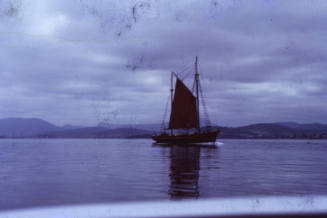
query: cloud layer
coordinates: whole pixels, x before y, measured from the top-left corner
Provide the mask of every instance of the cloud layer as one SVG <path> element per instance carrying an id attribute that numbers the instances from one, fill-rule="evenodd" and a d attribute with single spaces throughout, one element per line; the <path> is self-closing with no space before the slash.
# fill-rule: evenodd
<path id="1" fill-rule="evenodd" d="M 327 18 L 327 3 L 323 1 L 220 1 L 216 0 L 200 1 L 106 1 L 102 0 L 92 1 L 77 0 L 65 1 L 1 0 L 0 6 L 0 117 L 40 117 L 60 125 L 67 123 L 82 125 L 93 125 L 103 120 L 116 123 L 152 123 L 161 122 L 169 93 L 170 71 L 174 70 L 182 77 L 192 73 L 194 57 L 199 55 L 201 80 L 207 106 L 212 122 L 222 125 L 241 125 L 257 122 L 293 121 L 304 122 L 327 122 L 326 110 L 327 106 L 326 83 L 327 30 L 325 22 Z M 184 79 L 188 85 L 192 85 L 191 79 Z"/>

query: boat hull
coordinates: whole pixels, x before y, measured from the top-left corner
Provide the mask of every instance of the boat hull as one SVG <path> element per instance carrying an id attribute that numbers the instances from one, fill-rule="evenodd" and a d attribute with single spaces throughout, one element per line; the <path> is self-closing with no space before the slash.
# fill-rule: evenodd
<path id="1" fill-rule="evenodd" d="M 158 143 L 177 144 L 189 144 L 198 143 L 215 142 L 220 132 L 220 130 L 217 130 L 213 131 L 200 133 L 188 134 L 172 135 L 166 134 L 156 135 L 152 136 L 152 139 Z"/>

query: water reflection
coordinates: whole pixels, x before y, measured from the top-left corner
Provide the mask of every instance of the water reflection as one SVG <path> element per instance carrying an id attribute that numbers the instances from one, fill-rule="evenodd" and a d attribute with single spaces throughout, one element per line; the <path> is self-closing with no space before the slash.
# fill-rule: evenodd
<path id="1" fill-rule="evenodd" d="M 161 147 L 160 152 L 164 159 L 169 160 L 169 174 L 168 174 L 170 182 L 168 190 L 168 194 L 172 199 L 191 198 L 196 198 L 210 195 L 209 190 L 215 187 L 216 182 L 215 181 L 216 177 L 211 175 L 219 175 L 220 168 L 219 151 L 218 146 L 210 144 L 192 145 L 169 145 L 153 143 L 153 147 Z"/>
<path id="2" fill-rule="evenodd" d="M 195 197 L 199 197 L 199 181 L 200 159 L 200 147 L 191 147 L 172 145 L 170 149 L 170 184 L 169 195 L 173 198 Z"/>

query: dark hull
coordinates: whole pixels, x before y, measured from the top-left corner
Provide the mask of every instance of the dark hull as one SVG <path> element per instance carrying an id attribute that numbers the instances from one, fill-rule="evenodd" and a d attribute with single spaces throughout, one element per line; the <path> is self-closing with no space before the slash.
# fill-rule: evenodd
<path id="1" fill-rule="evenodd" d="M 201 133 L 190 134 L 174 135 L 164 134 L 152 136 L 152 139 L 156 141 L 158 143 L 179 144 L 185 144 L 200 143 L 215 142 L 220 130 L 216 130 L 216 131 L 205 132 Z"/>

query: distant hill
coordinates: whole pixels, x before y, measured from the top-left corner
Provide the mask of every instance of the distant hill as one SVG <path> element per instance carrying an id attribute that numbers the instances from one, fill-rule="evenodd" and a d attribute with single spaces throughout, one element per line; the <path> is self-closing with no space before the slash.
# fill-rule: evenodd
<path id="1" fill-rule="evenodd" d="M 280 138 L 284 136 L 294 135 L 296 131 L 295 131 L 290 128 L 283 126 L 275 124 L 270 124 L 266 123 L 268 124 L 255 124 L 241 127 L 231 128 L 222 128 L 223 131 L 221 133 L 221 138 Z"/>
<path id="2" fill-rule="evenodd" d="M 113 124 L 104 122 L 100 122 L 98 125 L 98 127 L 102 127 L 111 129 L 120 128 L 133 128 L 145 130 L 152 131 L 159 131 L 161 128 L 161 124 Z"/>
<path id="3" fill-rule="evenodd" d="M 246 126 L 233 128 L 223 127 L 219 138 L 291 138 L 298 139 L 309 138 L 316 139 L 323 138 L 327 138 L 327 125 L 321 124 L 300 124 L 293 122 L 289 122 L 285 123 L 273 123 L 275 124 L 267 123 L 255 124 Z"/>
<path id="4" fill-rule="evenodd" d="M 144 138 L 151 137 L 153 131 L 146 130 L 137 128 L 133 128 L 127 127 L 131 125 L 124 125 L 124 128 L 116 128 L 112 129 L 107 127 L 84 127 L 68 125 L 68 124 L 61 127 L 55 125 L 41 119 L 35 118 L 5 118 L 0 120 L 0 138 L 13 138 L 36 137 L 63 138 Z"/>
<path id="5" fill-rule="evenodd" d="M 305 124 L 301 124 L 294 122 L 279 122 L 281 123 L 276 123 L 276 124 L 288 127 L 294 129 L 300 130 L 317 131 L 327 131 L 327 124 L 313 123 Z"/>
<path id="6" fill-rule="evenodd" d="M 146 138 L 151 137 L 151 132 L 149 131 L 132 128 L 126 128 L 110 129 L 102 127 L 88 127 L 84 128 L 74 129 L 69 130 L 65 130 L 46 132 L 37 135 L 37 137 L 46 138 Z"/>
<path id="7" fill-rule="evenodd" d="M 11 137 L 27 137 L 32 136 L 39 133 L 47 131 L 55 131 L 59 129 L 61 129 L 60 128 L 46 121 L 36 118 L 3 118 L 5 119 L 0 119 L 0 136 Z"/>
<path id="8" fill-rule="evenodd" d="M 84 128 L 84 126 L 78 126 L 67 124 L 63 126 L 61 126 L 61 129 L 65 130 L 72 129 Z"/>
<path id="9" fill-rule="evenodd" d="M 109 124 L 101 123 L 96 127 L 84 127 L 68 125 L 59 127 L 41 119 L 35 118 L 7 118 L 3 119 L 0 119 L 0 138 L 12 137 L 16 138 L 25 137 L 58 138 L 149 138 L 154 131 L 160 131 L 160 124 L 148 124 L 130 125 L 126 124 L 122 125 L 118 124 Z M 304 139 L 308 138 L 315 139 L 327 138 L 327 125 L 318 123 L 305 124 L 301 124 L 294 122 L 281 122 L 277 123 L 261 123 L 238 127 L 216 127 L 223 130 L 218 138 L 236 138 L 250 139 L 259 138 L 285 138 Z"/>

